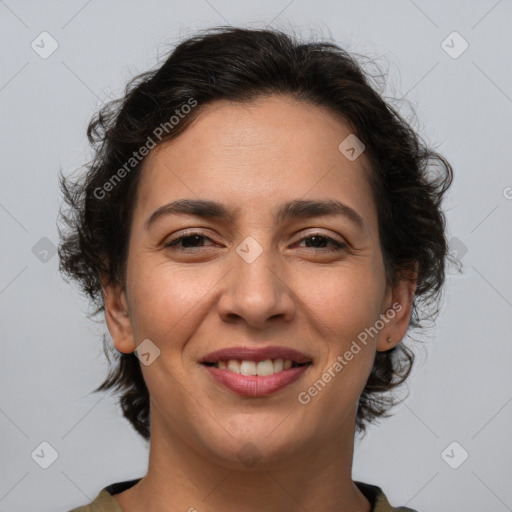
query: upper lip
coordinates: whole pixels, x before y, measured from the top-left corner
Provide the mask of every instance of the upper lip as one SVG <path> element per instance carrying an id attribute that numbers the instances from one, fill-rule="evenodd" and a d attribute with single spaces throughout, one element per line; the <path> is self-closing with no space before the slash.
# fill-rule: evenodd
<path id="1" fill-rule="evenodd" d="M 300 364 L 312 362 L 312 358 L 306 354 L 294 349 L 279 346 L 257 347 L 238 346 L 217 350 L 209 354 L 199 361 L 202 363 L 216 363 L 220 360 L 228 360 L 232 359 L 259 362 L 269 359 L 278 359 L 276 358 L 289 359 Z"/>

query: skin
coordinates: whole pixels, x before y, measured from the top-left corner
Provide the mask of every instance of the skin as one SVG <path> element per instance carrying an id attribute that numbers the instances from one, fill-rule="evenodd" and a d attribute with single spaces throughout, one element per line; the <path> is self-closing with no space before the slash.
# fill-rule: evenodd
<path id="1" fill-rule="evenodd" d="M 161 353 L 149 366 L 140 365 L 151 396 L 151 435 L 148 473 L 136 486 L 113 497 L 126 512 L 176 510 L 222 511 L 370 511 L 370 504 L 353 482 L 351 475 L 357 402 L 366 382 L 377 350 L 389 350 L 406 335 L 414 293 L 414 283 L 402 280 L 392 289 L 387 283 L 380 249 L 376 209 L 368 182 L 369 167 L 364 154 L 350 162 L 337 147 L 351 132 L 348 125 L 325 109 L 285 96 L 270 96 L 243 104 L 218 102 L 205 106 L 195 121 L 175 139 L 153 149 L 145 162 L 133 215 L 125 287 L 103 284 L 106 320 L 116 349 L 130 354 L 142 340 L 151 339 Z M 314 363 L 298 381 L 268 397 L 244 398 L 217 384 L 198 361 L 211 351 L 238 345 L 255 346 L 281 345 L 309 353 Z M 337 199 L 354 209 L 365 220 L 362 229 L 344 216 L 315 217 L 277 222 L 273 213 L 279 204 L 296 199 Z M 306 406 L 296 398 L 318 380 L 365 328 L 373 325 L 396 302 L 403 307 Z M 159 206 L 180 198 L 216 200 L 237 214 L 231 222 L 185 215 L 160 217 L 147 231 L 143 223 Z M 192 253 L 163 247 L 165 243 L 192 230 L 205 236 Z M 250 235 L 264 250 L 254 262 L 248 263 L 235 252 L 238 245 Z M 317 233 L 347 244 L 343 250 L 327 252 L 332 243 L 308 247 L 302 238 Z M 236 453 L 249 442 L 256 446 L 260 458 L 251 468 L 241 462 Z"/>

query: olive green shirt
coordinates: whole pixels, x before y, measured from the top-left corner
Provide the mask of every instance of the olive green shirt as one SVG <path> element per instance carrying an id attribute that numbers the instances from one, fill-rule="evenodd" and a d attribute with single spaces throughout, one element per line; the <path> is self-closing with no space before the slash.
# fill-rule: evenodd
<path id="1" fill-rule="evenodd" d="M 141 479 L 136 479 L 128 481 L 115 483 L 104 488 L 90 504 L 73 509 L 69 512 L 123 512 L 123 511 L 112 496 L 115 494 L 120 493 L 135 485 Z M 392 507 L 380 488 L 376 486 L 359 482 L 354 482 L 370 503 L 372 507 L 370 512 L 417 512 L 412 509 L 405 507 Z"/>

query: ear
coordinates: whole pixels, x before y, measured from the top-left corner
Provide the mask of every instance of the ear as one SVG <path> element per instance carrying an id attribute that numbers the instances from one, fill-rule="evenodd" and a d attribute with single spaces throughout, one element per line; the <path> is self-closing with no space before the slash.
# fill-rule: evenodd
<path id="1" fill-rule="evenodd" d="M 377 351 L 386 351 L 391 349 L 400 343 L 405 336 L 409 325 L 416 287 L 418 268 L 417 262 L 414 268 L 409 272 L 393 287 L 389 287 L 384 304 L 384 309 L 381 315 L 384 325 L 384 327 L 380 330 L 376 345 Z"/>
<path id="2" fill-rule="evenodd" d="M 136 348 L 133 338 L 132 326 L 129 314 L 129 308 L 125 292 L 123 287 L 109 283 L 102 279 L 102 289 L 105 308 L 105 319 L 115 347 L 119 351 L 123 353 L 132 353 Z"/>

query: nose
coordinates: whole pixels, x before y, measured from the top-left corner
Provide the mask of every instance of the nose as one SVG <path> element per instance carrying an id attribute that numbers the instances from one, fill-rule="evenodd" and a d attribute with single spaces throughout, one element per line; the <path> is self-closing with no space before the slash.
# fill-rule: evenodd
<path id="1" fill-rule="evenodd" d="M 218 302 L 218 311 L 223 321 L 230 323 L 245 323 L 253 328 L 260 329 L 268 328 L 271 322 L 291 322 L 296 312 L 296 304 L 293 291 L 287 279 L 287 275 L 278 261 L 278 257 L 269 249 L 264 249 L 255 260 L 245 258 L 236 252 L 233 257 L 233 266 L 223 282 L 224 287 Z"/>

